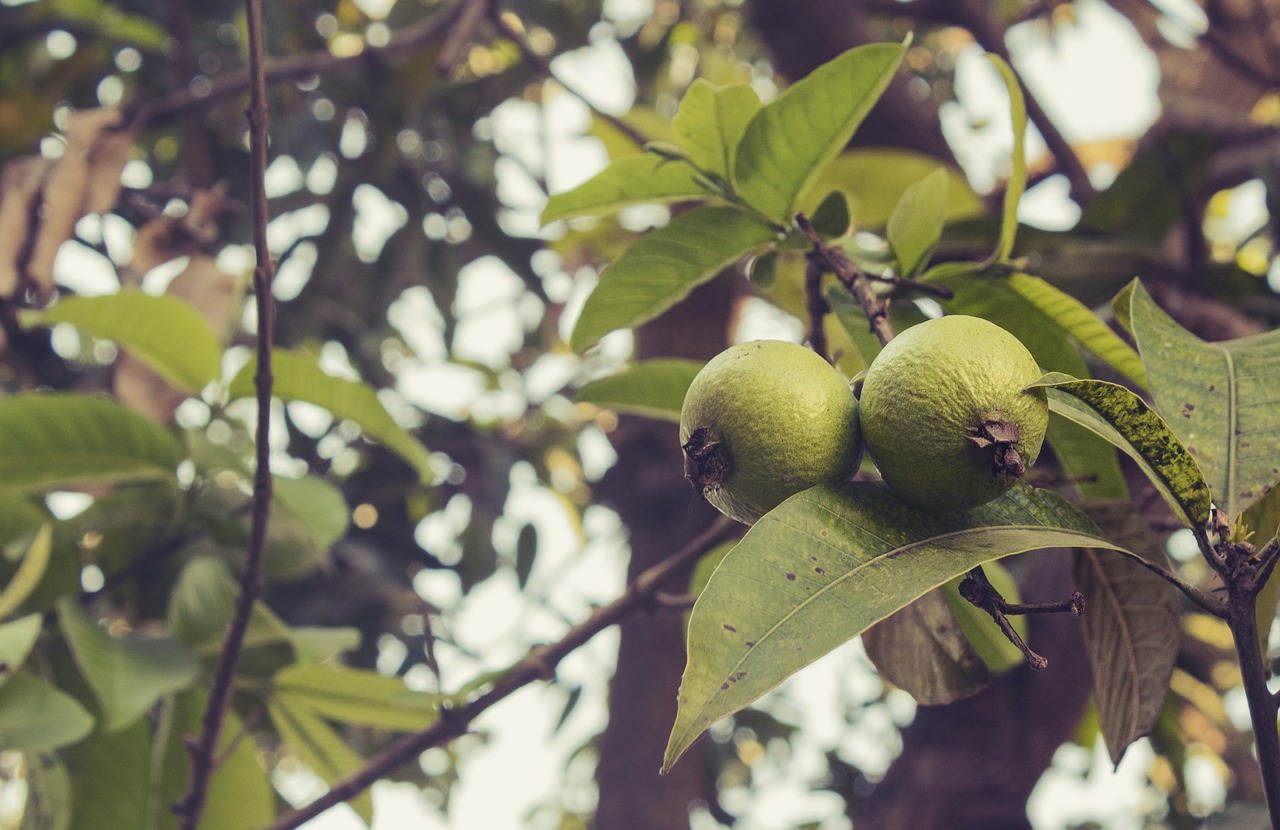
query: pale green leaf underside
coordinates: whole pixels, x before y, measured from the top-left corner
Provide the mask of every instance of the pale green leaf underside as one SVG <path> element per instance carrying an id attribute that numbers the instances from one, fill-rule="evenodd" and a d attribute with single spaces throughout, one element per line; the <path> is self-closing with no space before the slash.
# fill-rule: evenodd
<path id="1" fill-rule="evenodd" d="M 1087 307 L 1076 299 L 1039 278 L 1022 273 L 1014 273 L 1007 278 L 1007 285 L 1021 297 L 1034 306 L 1067 334 L 1107 364 L 1142 388 L 1147 386 L 1146 373 L 1140 356 L 1104 322 Z"/>
<path id="2" fill-rule="evenodd" d="M 542 212 L 541 221 L 544 225 L 553 221 L 591 215 L 607 215 L 630 205 L 646 203 L 657 203 L 708 198 L 713 195 L 697 179 L 697 171 L 686 162 L 666 159 L 651 152 L 619 158 L 595 176 L 573 189 L 552 195 Z"/>
<path id="3" fill-rule="evenodd" d="M 591 403 L 619 411 L 678 422 L 685 395 L 693 379 L 703 366 L 702 362 L 672 358 L 642 361 L 616 374 L 590 381 L 578 389 L 574 396 L 577 401 Z"/>
<path id="4" fill-rule="evenodd" d="M 1280 482 L 1280 330 L 1224 342 L 1205 342 L 1184 329 L 1158 307 L 1136 280 L 1122 294 L 1121 304 L 1127 304 L 1134 337 L 1144 358 L 1155 401 L 1174 432 L 1196 458 L 1207 479 L 1217 505 L 1233 519 Z"/>
<path id="5" fill-rule="evenodd" d="M 927 176 L 908 187 L 895 207 L 886 227 L 887 238 L 897 260 L 899 275 L 909 277 L 914 276 L 926 263 L 940 237 L 944 224 L 949 176 L 946 168 L 940 167 Z"/>
<path id="6" fill-rule="evenodd" d="M 720 718 L 741 709 L 797 671 L 929 591 L 980 564 L 1015 553 L 1047 547 L 1076 546 L 1114 548 L 1082 513 L 1054 494 L 1020 485 L 996 500 L 966 513 L 925 513 L 903 503 L 882 486 L 854 483 L 818 487 L 797 494 L 761 519 L 723 561 L 694 606 L 689 627 L 689 656 L 679 695 L 679 709 L 663 765 L 668 769 L 705 729 Z"/>
<path id="7" fill-rule="evenodd" d="M 7 750 L 47 751 L 76 742 L 86 736 L 94 728 L 94 718 L 71 696 L 57 689 L 41 679 L 28 674 L 19 674 L 10 678 L 0 689 L 0 746 Z"/>
<path id="8" fill-rule="evenodd" d="M 114 638 L 88 617 L 74 598 L 63 598 L 57 605 L 59 623 L 76 663 L 97 698 L 105 717 L 105 728 L 114 730 L 128 725 L 144 714 L 163 695 L 186 688 L 195 680 L 200 666 L 191 654 L 171 639 L 138 637 Z"/>
<path id="9" fill-rule="evenodd" d="M 381 675 L 371 671 L 314 664 L 296 664 L 278 671 L 272 682 L 272 694 L 291 711 L 303 710 L 331 721 L 398 731 L 418 731 L 435 721 L 440 700 L 438 696 L 408 689 L 400 678 Z"/>
<path id="10" fill-rule="evenodd" d="M 185 455 L 169 431 L 109 399 L 72 393 L 25 393 L 0 400 L 0 487 L 29 492 L 107 482 L 174 478 L 176 468 Z"/>
<path id="11" fill-rule="evenodd" d="M 373 388 L 363 383 L 329 375 L 320 368 L 315 357 L 302 352 L 278 349 L 272 353 L 272 367 L 274 378 L 273 395 L 283 400 L 305 401 L 326 409 L 336 417 L 354 422 L 370 437 L 380 442 L 407 462 L 418 472 L 420 480 L 427 481 L 432 477 L 427 449 L 396 422 L 378 399 Z M 230 385 L 229 394 L 232 398 L 255 397 L 253 378 L 256 371 L 256 358 L 242 368 Z"/>
<path id="12" fill-rule="evenodd" d="M 273 696 L 267 699 L 268 714 L 284 742 L 294 751 L 302 762 L 330 785 L 362 766 L 364 760 L 342 738 L 339 734 L 320 717 L 308 710 L 295 708 Z M 372 804 L 370 792 L 366 790 L 347 803 L 368 823 L 372 816 Z"/>
<path id="13" fill-rule="evenodd" d="M 1011 255 L 1016 238 L 1018 205 L 1026 187 L 1027 175 L 1025 155 L 1025 135 L 1028 119 L 1025 103 L 1020 84 L 1011 67 L 997 55 L 988 52 L 986 57 L 992 62 L 1004 82 L 1010 97 L 1013 133 L 1012 172 L 1005 188 L 1000 236 L 996 253 L 997 261 L 1007 261 Z"/>
<path id="14" fill-rule="evenodd" d="M 872 44 L 852 49 L 814 70 L 756 113 L 747 126 L 737 150 L 733 173 L 737 193 L 745 202 L 778 223 L 789 224 L 800 197 L 807 191 L 823 167 L 842 150 L 894 75 L 906 49 L 900 44 Z"/>
<path id="15" fill-rule="evenodd" d="M 50 561 L 52 550 L 52 527 L 46 524 L 41 527 L 25 552 L 17 569 L 9 581 L 0 592 L 0 620 L 4 619 L 21 605 L 39 584 Z M 0 683 L 3 683 L 3 673 L 0 673 Z"/>
<path id="16" fill-rule="evenodd" d="M 1047 387 L 1050 410 L 1092 431 L 1126 453 L 1136 461 L 1182 521 L 1190 528 L 1200 527 L 1209 517 L 1210 492 L 1196 461 L 1171 430 L 1166 422 L 1139 397 L 1125 387 L 1099 380 L 1079 380 L 1053 372 L 1032 385 Z"/>
<path id="17" fill-rule="evenodd" d="M 187 302 L 169 295 L 153 296 L 137 290 L 125 290 L 111 295 L 66 298 L 47 309 L 22 312 L 23 326 L 70 324 L 92 337 L 114 341 L 182 391 L 196 392 L 219 377 L 222 350 L 217 338 L 203 316 Z"/>
<path id="18" fill-rule="evenodd" d="M 20 668 L 33 648 L 41 630 L 42 618 L 39 613 L 28 615 L 0 625 L 0 664 L 7 667 L 5 671 L 0 672 L 0 686 Z"/>
<path id="19" fill-rule="evenodd" d="M 776 239 L 776 231 L 765 222 L 739 209 L 725 206 L 708 206 L 689 211 L 673 218 L 669 224 L 653 231 L 633 244 L 610 266 L 601 273 L 600 281 L 586 302 L 571 337 L 571 346 L 576 352 L 584 351 L 606 334 L 617 329 L 635 326 L 654 318 L 684 298 L 696 286 L 712 278 L 724 268 L 749 251 Z"/>
<path id="20" fill-rule="evenodd" d="M 673 127 L 685 156 L 695 165 L 725 181 L 729 180 L 736 148 L 748 123 L 761 107 L 758 95 L 750 85 L 742 84 L 714 87 L 703 79 L 698 79 L 688 88 L 672 123 Z"/>

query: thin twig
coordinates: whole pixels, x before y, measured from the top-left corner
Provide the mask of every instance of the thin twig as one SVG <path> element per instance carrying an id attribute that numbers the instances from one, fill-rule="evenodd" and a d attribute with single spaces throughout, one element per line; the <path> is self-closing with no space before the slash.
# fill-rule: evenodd
<path id="1" fill-rule="evenodd" d="M 215 765 L 215 755 L 232 695 L 234 676 L 254 606 L 262 588 L 261 564 L 269 518 L 272 493 L 269 434 L 273 378 L 271 368 L 274 311 L 271 287 L 274 272 L 266 235 L 268 210 L 265 181 L 268 151 L 268 115 L 263 54 L 262 0 L 246 0 L 251 84 L 251 104 L 247 114 L 250 128 L 250 175 L 254 246 L 257 260 L 253 278 L 257 313 L 257 366 L 254 379 L 257 394 L 256 467 L 254 475 L 252 521 L 248 548 L 234 613 L 224 635 L 219 661 L 214 676 L 199 738 L 188 743 L 193 758 L 187 792 L 173 808 L 181 817 L 180 830 L 195 830 L 202 815 Z"/>
<path id="2" fill-rule="evenodd" d="M 1027 663 L 1034 670 L 1042 670 L 1048 667 L 1048 660 L 1031 649 L 1018 633 L 1007 618 L 1010 608 L 1018 607 L 1007 602 L 990 582 L 982 568 L 978 566 L 969 571 L 959 585 L 959 591 L 962 597 L 973 605 L 985 611 L 991 616 L 1007 639 L 1022 652 Z M 1078 614 L 1083 608 L 1083 597 L 1076 591 L 1067 607 L 1054 610 L 1071 610 Z"/>
<path id="3" fill-rule="evenodd" d="M 473 44 L 480 24 L 489 12 L 491 0 L 462 0 L 462 5 L 455 24 L 450 30 L 437 59 L 437 67 L 444 74 L 451 73 L 461 63 L 467 52 Z"/>
<path id="4" fill-rule="evenodd" d="M 863 272 L 866 278 L 873 281 L 886 283 L 912 291 L 944 300 L 950 300 L 954 298 L 954 291 L 947 286 L 937 285 L 895 275 L 875 275 Z"/>
<path id="5" fill-rule="evenodd" d="M 861 305 L 869 320 L 871 332 L 875 334 L 882 345 L 886 344 L 896 335 L 888 318 L 888 304 L 878 299 L 870 287 L 867 277 L 848 257 L 842 250 L 825 244 L 804 213 L 796 213 L 795 218 L 797 225 L 813 244 L 813 253 L 820 258 Z"/>
<path id="6" fill-rule="evenodd" d="M 557 83 L 566 91 L 587 105 L 595 116 L 605 121 L 639 146 L 643 146 L 649 142 L 649 138 L 621 119 L 613 115 L 602 111 L 582 93 L 556 75 L 548 59 L 533 49 L 522 31 L 513 24 L 495 4 L 490 10 L 492 22 L 503 36 L 513 42 L 521 52 L 525 60 L 541 74 Z"/>
<path id="7" fill-rule="evenodd" d="M 292 830 L 336 805 L 357 795 L 381 778 L 414 761 L 427 749 L 445 744 L 465 734 L 476 717 L 517 690 L 537 680 L 553 677 L 555 668 L 564 657 L 607 628 L 646 606 L 665 582 L 675 571 L 703 554 L 724 539 L 736 526 L 732 521 L 722 517 L 680 550 L 637 576 L 618 599 L 597 609 L 585 620 L 572 628 L 556 643 L 531 649 L 525 656 L 497 678 L 488 692 L 457 708 L 441 710 L 439 719 L 428 729 L 397 741 L 369 760 L 360 769 L 334 784 L 326 794 L 303 807 L 280 816 L 264 830 Z"/>
<path id="8" fill-rule="evenodd" d="M 828 361 L 831 361 L 826 338 L 824 324 L 825 315 L 830 311 L 830 306 L 822 295 L 821 287 L 824 270 L 814 253 L 810 253 L 806 261 L 805 284 L 809 322 L 809 333 L 810 349 Z"/>

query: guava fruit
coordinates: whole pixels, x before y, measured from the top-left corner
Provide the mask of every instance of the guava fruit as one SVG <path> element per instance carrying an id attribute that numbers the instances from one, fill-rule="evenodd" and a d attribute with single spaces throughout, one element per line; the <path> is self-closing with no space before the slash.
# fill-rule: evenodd
<path id="1" fill-rule="evenodd" d="M 987 320 L 958 314 L 926 321 L 903 331 L 886 345 L 867 370 L 860 394 L 860 419 L 866 448 L 888 486 L 905 500 L 928 510 L 966 510 L 994 499 L 1020 479 L 1037 458 L 1049 420 L 1045 390 L 1025 388 L 1043 375 L 1033 357 L 1015 336 Z"/>
<path id="2" fill-rule="evenodd" d="M 732 346 L 709 361 L 693 379 L 682 406 L 680 436 L 685 458 L 685 476 L 700 495 L 727 516 L 750 525 L 791 495 L 820 483 L 843 481 L 854 470 L 860 451 L 857 402 L 847 382 L 828 362 L 807 348 L 790 342 L 762 340 Z"/>

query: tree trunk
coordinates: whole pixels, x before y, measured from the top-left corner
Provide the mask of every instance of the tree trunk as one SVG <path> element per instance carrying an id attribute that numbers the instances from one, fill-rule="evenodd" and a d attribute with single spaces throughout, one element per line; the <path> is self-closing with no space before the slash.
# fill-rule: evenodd
<path id="1" fill-rule="evenodd" d="M 601 739 L 597 778 L 599 797 L 595 826 L 601 830 L 676 830 L 688 826 L 689 805 L 699 801 L 715 803 L 715 782 L 707 778 L 698 745 L 666 776 L 658 775 L 667 739 L 676 714 L 676 695 L 686 659 L 682 614 L 672 610 L 633 618 L 622 625 L 617 668 L 611 686 L 609 721 Z M 719 514 L 694 494 L 683 478 L 683 462 L 675 424 L 625 416 L 612 437 L 619 460 L 599 487 L 602 500 L 612 505 L 630 530 L 631 556 L 627 578 L 658 562 L 709 526 Z M 687 300 L 637 332 L 638 357 L 676 356 L 706 360 L 723 350 L 735 298 L 745 283 L 739 276 L 725 275 L 695 291 Z M 691 568 L 674 577 L 669 591 L 684 592 Z"/>

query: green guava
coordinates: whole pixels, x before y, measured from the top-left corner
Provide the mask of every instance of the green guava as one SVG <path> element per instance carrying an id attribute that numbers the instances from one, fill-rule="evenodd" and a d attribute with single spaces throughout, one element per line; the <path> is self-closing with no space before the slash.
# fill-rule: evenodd
<path id="1" fill-rule="evenodd" d="M 888 343 L 869 367 L 860 392 L 860 416 L 866 448 L 888 486 L 906 500 L 927 510 L 966 510 L 994 499 L 1018 481 L 1037 458 L 1049 420 L 1045 389 L 1026 389 L 1043 375 L 1033 357 L 1015 336 L 985 319 L 956 315 L 930 320 L 907 329 Z"/>
<path id="2" fill-rule="evenodd" d="M 679 435 L 685 457 L 685 475 L 696 491 L 725 515 L 750 525 L 791 495 L 821 483 L 842 481 L 853 472 L 860 452 L 857 402 L 847 382 L 830 364 L 811 350 L 790 342 L 762 340 L 735 345 L 716 356 L 695 376 L 683 402 Z"/>

